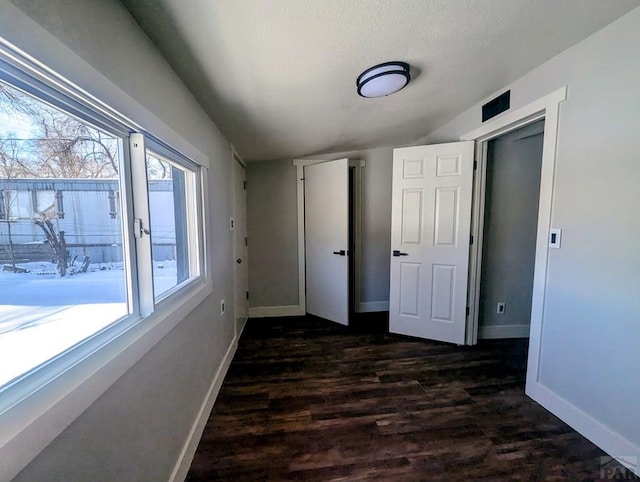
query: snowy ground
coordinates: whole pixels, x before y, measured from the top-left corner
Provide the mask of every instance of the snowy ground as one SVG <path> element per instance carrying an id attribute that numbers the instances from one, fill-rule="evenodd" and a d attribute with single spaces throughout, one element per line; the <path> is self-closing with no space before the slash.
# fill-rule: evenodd
<path id="1" fill-rule="evenodd" d="M 0 270 L 0 387 L 16 377 L 48 360 L 127 314 L 125 270 L 121 264 L 98 264 L 90 266 L 88 272 L 61 278 L 57 275 L 53 263 L 23 263 L 18 266 L 28 269 L 29 273 L 16 273 Z M 157 293 L 161 293 L 176 285 L 176 272 L 175 261 L 154 263 L 154 285 Z"/>

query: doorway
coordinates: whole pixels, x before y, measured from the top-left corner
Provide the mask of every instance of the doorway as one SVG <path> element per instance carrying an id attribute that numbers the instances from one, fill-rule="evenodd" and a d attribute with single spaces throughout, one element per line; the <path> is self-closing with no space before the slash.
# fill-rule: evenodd
<path id="1" fill-rule="evenodd" d="M 485 168 L 485 186 L 483 226 L 478 241 L 481 245 L 481 259 L 478 319 L 478 338 L 529 338 L 536 241 L 544 128 L 544 119 L 494 138 L 488 141 Z"/>
<path id="2" fill-rule="evenodd" d="M 300 314 L 307 313 L 348 326 L 359 303 L 360 229 L 360 199 L 361 169 L 365 162 L 339 158 L 333 161 L 321 160 L 294 160 L 298 175 L 298 225 Z"/>

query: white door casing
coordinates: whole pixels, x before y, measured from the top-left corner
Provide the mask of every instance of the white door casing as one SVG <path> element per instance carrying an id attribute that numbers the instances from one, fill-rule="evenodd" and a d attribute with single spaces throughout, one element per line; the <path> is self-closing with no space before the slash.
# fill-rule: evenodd
<path id="1" fill-rule="evenodd" d="M 234 169 L 233 173 L 234 187 L 234 224 L 233 241 L 234 245 L 233 249 L 234 257 L 234 301 L 236 334 L 239 335 L 248 316 L 248 303 L 247 299 L 248 285 L 247 243 L 246 202 L 246 168 L 236 159 L 234 154 Z"/>
<path id="2" fill-rule="evenodd" d="M 445 144 L 394 149 L 393 162 L 392 233 L 391 244 L 392 248 L 390 282 L 390 313 L 389 328 L 390 332 L 460 344 L 465 343 L 466 311 L 474 148 L 474 142 L 457 142 Z"/>
<path id="3" fill-rule="evenodd" d="M 349 215 L 348 211 L 349 199 L 349 159 L 343 159 L 304 166 L 305 236 L 306 270 L 306 311 L 311 314 L 346 325 L 348 324 L 349 302 L 349 268 L 348 257 Z"/>

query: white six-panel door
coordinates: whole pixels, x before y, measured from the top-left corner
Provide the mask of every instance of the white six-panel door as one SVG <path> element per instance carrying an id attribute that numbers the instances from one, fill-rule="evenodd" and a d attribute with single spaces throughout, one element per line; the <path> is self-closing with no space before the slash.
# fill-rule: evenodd
<path id="1" fill-rule="evenodd" d="M 445 144 L 394 149 L 393 164 L 392 224 L 390 290 L 390 332 L 460 344 L 465 343 L 467 289 L 472 191 L 474 142 L 458 142 Z"/>
<path id="2" fill-rule="evenodd" d="M 346 325 L 348 324 L 349 301 L 349 264 L 348 260 L 349 222 L 349 167 L 348 158 L 335 161 L 324 162 L 304 167 L 305 235 L 306 265 L 306 311 L 311 314 Z"/>

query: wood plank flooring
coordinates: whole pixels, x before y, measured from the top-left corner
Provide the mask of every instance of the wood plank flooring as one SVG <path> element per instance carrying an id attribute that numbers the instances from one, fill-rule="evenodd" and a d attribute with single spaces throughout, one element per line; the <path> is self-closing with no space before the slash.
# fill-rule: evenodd
<path id="1" fill-rule="evenodd" d="M 351 329 L 309 316 L 300 318 L 250 319 L 195 455 L 187 481 L 234 480 L 429 480 L 470 481 L 474 480 L 587 481 L 600 480 L 600 457 L 606 454 L 523 394 L 527 346 L 525 339 L 481 342 L 477 347 L 461 347 L 387 334 L 375 316 L 365 317 Z"/>

